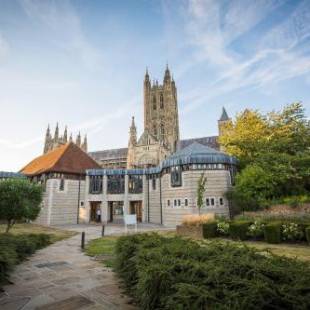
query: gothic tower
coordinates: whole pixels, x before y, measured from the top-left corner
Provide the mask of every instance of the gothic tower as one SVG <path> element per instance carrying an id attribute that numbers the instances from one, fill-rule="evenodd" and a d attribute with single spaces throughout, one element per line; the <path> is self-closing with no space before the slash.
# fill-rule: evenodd
<path id="1" fill-rule="evenodd" d="M 168 148 L 171 153 L 175 152 L 179 138 L 179 127 L 178 114 L 177 95 L 177 91 L 174 80 L 171 75 L 167 64 L 164 76 L 163 84 L 159 86 L 158 81 L 151 83 L 149 78 L 148 69 L 146 72 L 144 82 L 144 130 L 151 134 L 160 142 Z"/>
<path id="2" fill-rule="evenodd" d="M 51 146 L 52 141 L 52 137 L 50 133 L 50 129 L 49 124 L 46 132 L 45 140 L 44 149 L 43 154 L 44 152 L 44 154 L 48 152 Z"/>
<path id="3" fill-rule="evenodd" d="M 227 125 L 228 124 L 232 122 L 231 117 L 230 119 L 224 107 L 222 109 L 222 113 L 220 119 L 218 121 L 218 129 L 219 139 L 223 134 Z M 220 149 L 221 151 L 225 151 L 224 147 L 220 145 Z"/>
<path id="4" fill-rule="evenodd" d="M 133 168 L 135 149 L 134 151 L 136 144 L 137 146 L 137 131 L 134 118 L 133 116 L 129 132 L 128 152 L 127 155 L 127 169 L 129 169 Z"/>

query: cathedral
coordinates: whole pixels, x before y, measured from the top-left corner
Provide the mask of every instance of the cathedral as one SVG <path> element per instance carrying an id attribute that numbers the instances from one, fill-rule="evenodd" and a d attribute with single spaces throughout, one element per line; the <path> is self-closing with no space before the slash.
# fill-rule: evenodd
<path id="1" fill-rule="evenodd" d="M 64 134 L 61 136 L 59 133 L 59 127 L 57 122 L 55 130 L 54 137 L 53 138 L 51 134 L 49 124 L 46 132 L 44 145 L 43 154 L 45 154 L 57 148 L 62 145 L 64 145 L 68 143 L 73 141 L 72 133 L 71 133 L 69 138 L 68 139 L 67 126 L 65 127 Z M 84 137 L 84 141 L 82 143 L 80 132 L 79 132 L 74 143 L 79 147 L 85 152 L 87 152 L 88 147 L 87 146 L 87 138 L 86 134 Z"/>
<path id="2" fill-rule="evenodd" d="M 210 136 L 198 138 L 180 140 L 177 93 L 176 85 L 167 66 L 164 75 L 162 84 L 159 84 L 157 80 L 151 83 L 149 74 L 147 69 L 144 77 L 143 88 L 144 124 L 144 130 L 141 136 L 137 138 L 137 130 L 134 117 L 132 117 L 129 135 L 128 148 L 122 148 L 91 152 L 89 153 L 98 163 L 103 168 L 108 168 L 112 169 L 121 168 L 128 168 L 126 169 L 139 168 L 156 167 L 161 162 L 170 155 L 179 150 L 195 142 L 219 150 L 218 136 Z M 218 122 L 218 130 L 220 136 L 224 124 L 231 121 L 224 107 L 221 116 Z"/>

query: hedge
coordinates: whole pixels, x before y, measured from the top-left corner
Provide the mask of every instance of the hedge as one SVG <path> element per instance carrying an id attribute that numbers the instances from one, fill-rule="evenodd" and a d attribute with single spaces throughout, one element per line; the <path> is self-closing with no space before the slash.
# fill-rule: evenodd
<path id="1" fill-rule="evenodd" d="M 8 274 L 13 268 L 17 264 L 22 261 L 28 256 L 32 254 L 37 250 L 50 244 L 50 235 L 42 234 L 28 234 L 20 235 L 4 234 L 0 234 L 0 285 L 6 283 L 8 280 Z"/>
<path id="2" fill-rule="evenodd" d="M 203 237 L 206 238 L 213 238 L 217 236 L 217 222 L 209 222 L 204 224 L 203 225 Z"/>
<path id="3" fill-rule="evenodd" d="M 231 222 L 229 228 L 229 234 L 232 239 L 245 240 L 249 237 L 247 235 L 248 229 L 249 227 L 252 222 L 248 221 L 233 221 L 235 222 Z"/>
<path id="4" fill-rule="evenodd" d="M 115 269 L 121 277 L 128 291 L 138 304 L 141 309 L 149 310 L 156 309 L 240 309 L 310 309 L 310 267 L 309 263 L 287 258 L 262 253 L 256 249 L 227 242 L 216 241 L 205 243 L 201 246 L 197 242 L 179 237 L 165 237 L 153 233 L 119 237 L 116 246 L 116 260 Z"/>
<path id="5" fill-rule="evenodd" d="M 310 244 L 310 226 L 306 228 L 305 227 L 305 232 L 306 238 L 309 244 Z"/>
<path id="6" fill-rule="evenodd" d="M 282 239 L 281 236 L 281 223 L 279 222 L 273 222 L 275 223 L 270 223 L 264 226 L 264 238 L 267 243 L 270 243 L 275 244 L 280 243 Z"/>

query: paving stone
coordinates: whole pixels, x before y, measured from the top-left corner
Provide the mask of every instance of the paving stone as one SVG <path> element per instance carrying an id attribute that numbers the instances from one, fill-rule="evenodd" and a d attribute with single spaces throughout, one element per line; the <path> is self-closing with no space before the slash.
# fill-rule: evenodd
<path id="1" fill-rule="evenodd" d="M 13 310 L 22 309 L 27 303 L 30 299 L 30 297 L 22 297 L 17 298 L 9 298 L 0 301 L 0 306 L 1 310 Z"/>
<path id="2" fill-rule="evenodd" d="M 37 306 L 37 310 L 56 310 L 54 309 L 61 310 L 71 310 L 80 309 L 86 306 L 94 304 L 95 303 L 85 297 L 80 295 L 77 296 L 74 296 L 66 299 L 38 307 Z"/>

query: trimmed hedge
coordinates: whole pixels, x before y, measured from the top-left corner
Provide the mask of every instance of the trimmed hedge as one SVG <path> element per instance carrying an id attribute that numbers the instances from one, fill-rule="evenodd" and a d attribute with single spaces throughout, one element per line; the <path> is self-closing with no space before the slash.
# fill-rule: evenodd
<path id="1" fill-rule="evenodd" d="M 232 239 L 244 240 L 248 239 L 248 234 L 247 236 L 249 226 L 253 223 L 249 221 L 233 221 L 235 222 L 231 222 L 229 228 L 229 234 Z"/>
<path id="2" fill-rule="evenodd" d="M 306 238 L 309 244 L 310 244 L 310 226 L 306 228 L 305 227 L 305 232 Z"/>
<path id="3" fill-rule="evenodd" d="M 272 255 L 266 255 L 255 249 L 226 242 L 226 243 L 214 241 L 200 246 L 197 242 L 177 237 L 164 237 L 153 233 L 125 236 L 119 238 L 116 245 L 116 257 L 115 266 L 116 270 L 123 280 L 129 293 L 139 305 L 141 309 L 149 310 L 158 309 L 241 309 L 310 309 L 310 267 L 309 263 Z"/>
<path id="4" fill-rule="evenodd" d="M 275 223 L 270 223 L 264 226 L 264 238 L 267 243 L 277 244 L 281 242 L 282 239 L 281 234 L 281 223 L 279 222 L 273 222 Z"/>
<path id="5" fill-rule="evenodd" d="M 24 260 L 28 256 L 32 254 L 37 250 L 46 246 L 51 243 L 50 239 L 50 235 L 44 234 L 28 234 L 20 235 L 4 234 L 0 234 L 0 284 L 5 284 L 8 280 L 8 274 L 13 268 L 17 264 Z"/>
<path id="6" fill-rule="evenodd" d="M 206 238 L 213 238 L 217 236 L 217 222 L 209 222 L 204 224 L 203 225 L 203 237 Z"/>

